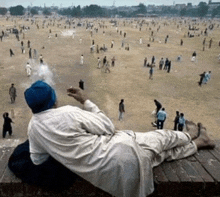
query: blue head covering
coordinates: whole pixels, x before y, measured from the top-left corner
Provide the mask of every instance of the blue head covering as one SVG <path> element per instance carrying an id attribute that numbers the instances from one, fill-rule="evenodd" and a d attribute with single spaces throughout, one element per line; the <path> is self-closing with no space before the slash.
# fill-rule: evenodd
<path id="1" fill-rule="evenodd" d="M 56 94 L 54 89 L 46 83 L 42 81 L 37 81 L 31 85 L 31 87 L 27 89 L 24 93 L 26 101 L 28 105 L 31 109 L 33 113 L 38 113 L 45 110 L 52 108 L 56 100 Z"/>

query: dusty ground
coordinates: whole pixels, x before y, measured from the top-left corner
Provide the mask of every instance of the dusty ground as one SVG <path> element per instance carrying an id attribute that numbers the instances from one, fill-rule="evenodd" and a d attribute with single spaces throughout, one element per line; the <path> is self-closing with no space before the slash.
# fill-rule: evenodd
<path id="1" fill-rule="evenodd" d="M 220 28 L 216 28 L 220 21 L 215 21 L 216 25 L 206 38 L 206 46 L 205 51 L 202 51 L 202 43 L 204 36 L 197 36 L 193 38 L 184 37 L 188 31 L 188 22 L 177 27 L 177 23 L 181 19 L 156 19 L 156 26 L 144 24 L 141 30 L 135 27 L 136 21 L 130 24 L 130 20 L 126 20 L 125 27 L 123 24 L 124 19 L 120 19 L 118 27 L 119 32 L 116 31 L 116 27 L 111 27 L 110 23 L 108 19 L 99 20 L 93 21 L 96 28 L 99 22 L 106 22 L 105 35 L 103 35 L 103 29 L 99 29 L 98 33 L 93 32 L 93 37 L 90 36 L 90 31 L 86 31 L 86 27 L 76 27 L 74 39 L 72 36 L 62 36 L 60 31 L 68 31 L 69 27 L 64 30 L 65 20 L 55 21 L 55 25 L 46 26 L 42 29 L 42 23 L 43 19 L 36 20 L 40 27 L 39 31 L 35 24 L 31 25 L 32 22 L 17 18 L 7 20 L 4 18 L 0 18 L 0 31 L 4 30 L 8 27 L 23 25 L 30 27 L 30 30 L 25 31 L 25 39 L 21 33 L 19 42 L 16 40 L 15 35 L 11 34 L 0 43 L 0 85 L 0 92 L 1 96 L 0 103 L 0 115 L 7 111 L 11 114 L 13 109 L 15 115 L 13 129 L 13 135 L 10 139 L 26 139 L 28 123 L 31 117 L 31 111 L 27 106 L 24 99 L 24 91 L 33 81 L 33 77 L 27 78 L 25 70 L 25 65 L 29 61 L 33 67 L 35 72 L 39 65 L 39 59 L 35 60 L 29 60 L 27 44 L 28 39 L 31 41 L 31 48 L 37 50 L 38 54 L 42 54 L 46 63 L 54 75 L 53 80 L 54 80 L 60 106 L 68 104 L 82 106 L 66 95 L 66 89 L 70 86 L 77 86 L 80 79 L 84 80 L 85 89 L 90 99 L 96 103 L 110 118 L 118 129 L 128 129 L 141 132 L 145 132 L 155 129 L 151 124 L 154 118 L 151 113 L 155 108 L 153 100 L 156 99 L 160 101 L 168 114 L 168 117 L 165 123 L 165 128 L 172 129 L 176 109 L 184 113 L 186 119 L 204 123 L 213 139 L 220 139 L 220 82 L 219 78 L 220 70 L 220 65 L 218 59 L 220 48 L 218 44 L 220 40 Z M 105 73 L 101 69 L 97 69 L 97 57 L 103 58 L 105 55 L 109 61 L 114 55 L 116 59 L 116 63 L 115 67 L 111 67 L 111 74 Z M 156 67 L 154 71 L 153 81 L 149 79 L 149 68 L 143 66 L 145 56 L 150 62 L 153 55 L 156 57 Z M 158 70 L 158 64 L 161 57 L 168 58 L 172 61 L 172 66 L 170 74 L 163 70 Z M 209 70 L 212 71 L 211 79 L 208 84 L 201 87 L 198 86 L 199 74 Z M 108 47 L 108 52 L 90 53 L 90 47 L 93 39 L 100 47 L 104 44 Z M 122 97 L 125 101 L 125 107 L 126 113 L 123 121 L 118 122 L 118 105 Z M 8 91 L 12 82 L 17 89 L 17 96 L 15 104 L 11 104 Z M 125 47 L 128 42 L 131 50 L 127 51 L 121 47 L 123 36 L 118 33 L 121 31 L 126 32 Z M 197 25 L 200 29 L 196 34 L 205 29 L 210 23 L 201 20 Z M 193 51 L 197 51 L 198 61 L 195 63 L 190 61 Z M 21 55 L 20 41 L 23 40 L 26 53 Z M 155 35 L 155 42 L 149 41 L 151 32 L 151 27 Z M 80 57 L 82 53 L 84 56 L 84 65 L 80 67 Z M 177 62 L 176 57 L 181 54 L 183 58 L 182 62 Z M 10 58 L 9 54 L 10 47 L 16 55 Z M 209 41 L 212 37 L 213 43 L 211 49 L 208 47 Z M 168 43 L 164 44 L 165 35 L 169 35 Z M 139 37 L 143 37 L 143 44 L 139 44 Z M 183 46 L 179 46 L 181 37 L 184 42 Z M 114 42 L 114 47 L 110 48 L 112 39 Z M 52 32 L 50 38 L 48 38 L 50 28 Z M 0 125 L 3 125 L 3 117 L 0 121 Z M 168 22 L 168 26 L 163 25 L 164 22 Z M 159 24 L 161 28 L 157 33 Z M 80 44 L 80 38 L 82 38 L 82 44 Z M 56 32 L 58 35 L 57 39 L 55 36 Z M 49 23 L 48 18 L 45 24 Z M 152 45 L 147 48 L 147 44 Z M 58 22 L 61 26 L 57 27 Z"/>

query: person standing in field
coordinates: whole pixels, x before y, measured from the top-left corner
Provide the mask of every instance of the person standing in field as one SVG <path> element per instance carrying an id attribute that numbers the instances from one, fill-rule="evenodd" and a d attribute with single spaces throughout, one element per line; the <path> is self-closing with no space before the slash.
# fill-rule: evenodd
<path id="1" fill-rule="evenodd" d="M 26 69 L 27 76 L 30 77 L 31 76 L 31 72 L 32 68 L 30 64 L 28 63 L 30 62 L 27 62 Z"/>
<path id="2" fill-rule="evenodd" d="M 182 47 L 183 43 L 183 40 L 181 39 L 180 44 Z"/>
<path id="3" fill-rule="evenodd" d="M 206 73 L 207 72 L 204 72 L 198 76 L 200 76 L 200 81 L 198 82 L 199 86 L 201 86 Z"/>
<path id="4" fill-rule="evenodd" d="M 144 60 L 144 67 L 148 66 L 147 65 L 147 57 L 145 57 Z"/>
<path id="5" fill-rule="evenodd" d="M 107 70 L 110 74 L 109 63 L 107 60 L 104 66 L 105 68 L 105 73 L 107 73 Z"/>
<path id="6" fill-rule="evenodd" d="M 168 57 L 167 59 L 166 57 L 164 68 L 164 70 L 167 70 L 169 63 Z"/>
<path id="7" fill-rule="evenodd" d="M 159 70 L 162 70 L 164 63 L 164 59 L 162 57 L 159 63 Z"/>
<path id="8" fill-rule="evenodd" d="M 153 71 L 153 66 L 151 66 L 149 72 L 149 79 L 153 79 L 153 75 L 154 69 Z"/>
<path id="9" fill-rule="evenodd" d="M 178 128 L 179 131 L 183 131 L 185 125 L 185 121 L 184 114 L 182 113 L 180 113 L 179 121 Z"/>
<path id="10" fill-rule="evenodd" d="M 107 61 L 106 55 L 103 59 L 103 68 L 106 63 Z"/>
<path id="11" fill-rule="evenodd" d="M 29 59 L 32 59 L 32 49 L 30 47 L 29 52 Z"/>
<path id="12" fill-rule="evenodd" d="M 202 84 L 207 84 L 208 80 L 209 81 L 211 77 L 211 71 L 207 72 L 206 72 L 203 78 Z"/>
<path id="13" fill-rule="evenodd" d="M 11 58 L 14 54 L 11 48 L 10 50 L 10 56 Z"/>
<path id="14" fill-rule="evenodd" d="M 167 69 L 167 73 L 169 73 L 171 68 L 171 61 L 169 61 L 168 64 Z"/>
<path id="15" fill-rule="evenodd" d="M 114 56 L 111 60 L 111 66 L 114 67 L 115 65 L 115 60 L 116 60 Z"/>
<path id="16" fill-rule="evenodd" d="M 155 64 L 155 56 L 152 57 L 151 65 Z"/>
<path id="17" fill-rule="evenodd" d="M 177 131 L 178 129 L 179 120 L 180 114 L 179 116 L 179 111 L 176 111 L 176 116 L 174 120 L 174 130 Z"/>
<path id="18" fill-rule="evenodd" d="M 97 68 L 100 69 L 101 67 L 101 60 L 98 56 L 97 60 L 98 58 L 98 64 Z"/>
<path id="19" fill-rule="evenodd" d="M 114 44 L 114 40 L 112 40 L 111 43 L 111 48 L 113 48 Z"/>
<path id="20" fill-rule="evenodd" d="M 9 118 L 9 113 L 7 112 L 6 111 L 3 115 L 4 120 L 3 129 L 3 135 L 2 133 L 4 139 L 5 137 L 7 132 L 9 132 L 10 137 L 12 134 L 12 130 L 11 123 L 14 123 L 10 117 Z"/>
<path id="21" fill-rule="evenodd" d="M 40 63 L 42 66 L 43 62 L 43 57 L 41 53 L 39 59 L 40 59 Z"/>
<path id="22" fill-rule="evenodd" d="M 142 37 L 140 37 L 140 41 L 139 39 L 140 44 L 142 44 Z"/>
<path id="23" fill-rule="evenodd" d="M 84 58 L 82 53 L 80 63 L 82 66 L 84 62 Z"/>
<path id="24" fill-rule="evenodd" d="M 123 100 L 122 98 L 119 104 L 119 121 L 122 120 L 125 112 L 124 102 L 124 98 Z"/>
<path id="25" fill-rule="evenodd" d="M 164 123 L 166 119 L 167 113 L 166 115 L 165 108 L 161 108 L 163 109 L 161 110 L 157 113 L 157 129 L 163 129 Z"/>
<path id="26" fill-rule="evenodd" d="M 211 48 L 212 42 L 212 37 L 209 42 L 209 48 Z"/>
<path id="27" fill-rule="evenodd" d="M 29 49 L 30 47 L 30 40 L 28 40 L 27 45 Z"/>
<path id="28" fill-rule="evenodd" d="M 13 83 L 12 83 L 10 88 L 9 89 L 9 93 L 11 101 L 11 103 L 14 103 L 17 95 L 16 92 L 16 88 L 15 88 Z"/>

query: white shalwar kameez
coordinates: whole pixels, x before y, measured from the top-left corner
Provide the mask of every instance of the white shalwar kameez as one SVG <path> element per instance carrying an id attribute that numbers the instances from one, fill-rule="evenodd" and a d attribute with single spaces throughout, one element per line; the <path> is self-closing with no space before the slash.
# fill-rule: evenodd
<path id="1" fill-rule="evenodd" d="M 26 71 L 28 78 L 31 74 L 31 69 L 32 69 L 29 63 L 28 65 L 27 63 L 26 67 Z"/>
<path id="2" fill-rule="evenodd" d="M 85 57 L 81 56 L 80 64 L 83 65 L 83 62 L 84 58 Z"/>
<path id="3" fill-rule="evenodd" d="M 31 159 L 36 164 L 42 164 L 50 155 L 69 169 L 97 187 L 117 197 L 145 197 L 153 192 L 154 189 L 152 167 L 160 164 L 164 159 L 176 159 L 185 157 L 194 154 L 197 150 L 196 145 L 192 143 L 189 135 L 178 131 L 170 131 L 160 130 L 143 133 L 137 133 L 129 130 L 123 131 L 116 131 L 110 119 L 91 101 L 87 100 L 84 104 L 84 110 L 69 105 L 54 109 L 50 109 L 39 113 L 33 114 L 28 127 L 28 133 L 30 144 Z"/>

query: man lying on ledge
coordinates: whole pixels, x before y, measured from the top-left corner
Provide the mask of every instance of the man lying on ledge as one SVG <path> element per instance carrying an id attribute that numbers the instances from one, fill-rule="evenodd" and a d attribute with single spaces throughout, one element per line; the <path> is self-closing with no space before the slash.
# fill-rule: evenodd
<path id="1" fill-rule="evenodd" d="M 62 164 L 67 169 L 83 178 L 99 188 L 114 196 L 121 197 L 145 197 L 154 191 L 153 174 L 153 167 L 157 166 L 165 160 L 172 160 L 184 158 L 192 155 L 196 153 L 198 149 L 207 148 L 214 148 L 215 144 L 208 136 L 205 127 L 200 123 L 197 125 L 189 121 L 186 122 L 186 126 L 187 132 L 183 132 L 168 130 L 158 130 L 142 133 L 129 130 L 120 131 L 116 131 L 112 122 L 95 104 L 88 100 L 83 91 L 77 88 L 68 88 L 67 94 L 83 104 L 84 110 L 70 105 L 57 108 L 56 102 L 57 100 L 54 89 L 46 83 L 42 81 L 38 81 L 25 91 L 25 99 L 33 114 L 28 127 L 28 137 L 30 145 L 30 158 L 35 165 L 41 165 L 47 162 L 50 157 Z"/>

